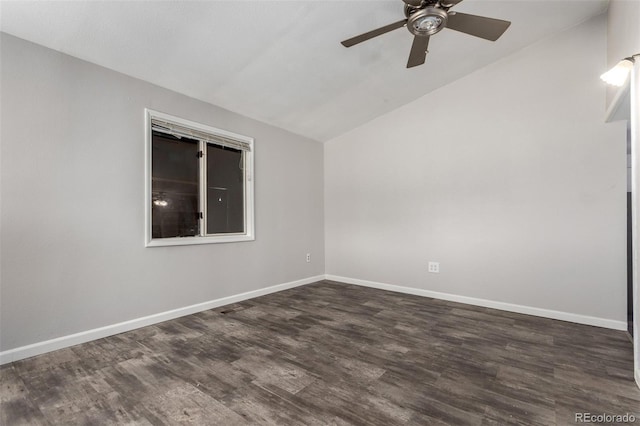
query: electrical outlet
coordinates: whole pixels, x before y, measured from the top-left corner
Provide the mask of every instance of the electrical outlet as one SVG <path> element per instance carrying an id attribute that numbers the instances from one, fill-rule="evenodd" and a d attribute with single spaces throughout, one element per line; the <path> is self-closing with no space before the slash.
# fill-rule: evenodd
<path id="1" fill-rule="evenodd" d="M 308 253 L 306 255 L 306 262 L 309 263 L 311 262 L 311 255 L 312 254 Z"/>
<path id="2" fill-rule="evenodd" d="M 433 273 L 439 273 L 439 266 L 440 266 L 439 262 L 431 262 L 431 260 L 428 264 L 428 272 Z"/>

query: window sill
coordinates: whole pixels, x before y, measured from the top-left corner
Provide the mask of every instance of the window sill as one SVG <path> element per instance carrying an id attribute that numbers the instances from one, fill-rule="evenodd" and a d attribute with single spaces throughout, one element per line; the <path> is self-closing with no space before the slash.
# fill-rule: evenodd
<path id="1" fill-rule="evenodd" d="M 189 237 L 181 237 L 169 238 L 153 239 L 146 242 L 145 247 L 179 246 L 186 245 L 212 244 L 250 241 L 254 241 L 255 237 L 252 235 L 240 234 L 242 235 L 234 234 L 229 235 L 217 236 L 207 236 L 203 237 L 199 236 Z"/>

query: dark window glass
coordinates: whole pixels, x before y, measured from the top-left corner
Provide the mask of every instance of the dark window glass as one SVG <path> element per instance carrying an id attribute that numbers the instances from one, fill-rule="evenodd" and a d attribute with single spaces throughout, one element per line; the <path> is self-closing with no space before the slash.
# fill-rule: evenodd
<path id="1" fill-rule="evenodd" d="M 199 160 L 198 156 L 199 146 L 198 141 L 185 138 L 178 139 L 172 136 L 153 131 L 152 141 L 152 238 L 160 238 L 194 236 L 199 234 Z"/>
<path id="2" fill-rule="evenodd" d="M 232 233 L 243 233 L 245 229 L 244 206 L 244 178 L 243 165 L 244 157 L 242 151 L 211 144 L 207 144 L 207 234 Z"/>

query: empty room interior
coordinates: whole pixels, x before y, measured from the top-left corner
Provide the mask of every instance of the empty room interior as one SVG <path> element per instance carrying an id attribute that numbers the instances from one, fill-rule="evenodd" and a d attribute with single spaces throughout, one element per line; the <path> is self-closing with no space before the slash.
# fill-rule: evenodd
<path id="1" fill-rule="evenodd" d="M 455 0 L 249 1 L 0 1 L 0 425 L 177 425 L 506 425 L 622 424 L 640 422 L 640 364 L 637 242 L 640 128 L 640 0 Z"/>

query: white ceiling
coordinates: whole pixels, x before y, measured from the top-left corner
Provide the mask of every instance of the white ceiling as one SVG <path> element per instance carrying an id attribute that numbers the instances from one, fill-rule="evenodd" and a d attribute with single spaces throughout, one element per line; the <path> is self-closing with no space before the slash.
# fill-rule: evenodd
<path id="1" fill-rule="evenodd" d="M 325 141 L 409 102 L 536 41 L 575 25 L 606 10 L 608 0 L 498 0 L 464 0 L 454 10 L 512 21 L 512 25 L 498 42 L 491 42 L 446 29 L 432 37 L 426 64 L 412 69 L 405 68 L 413 36 L 402 28 L 348 49 L 340 45 L 339 41 L 404 18 L 402 0 L 282 1 L 267 0 L 237 1 L 1 1 L 0 31 L 25 39 L 320 141 Z"/>

